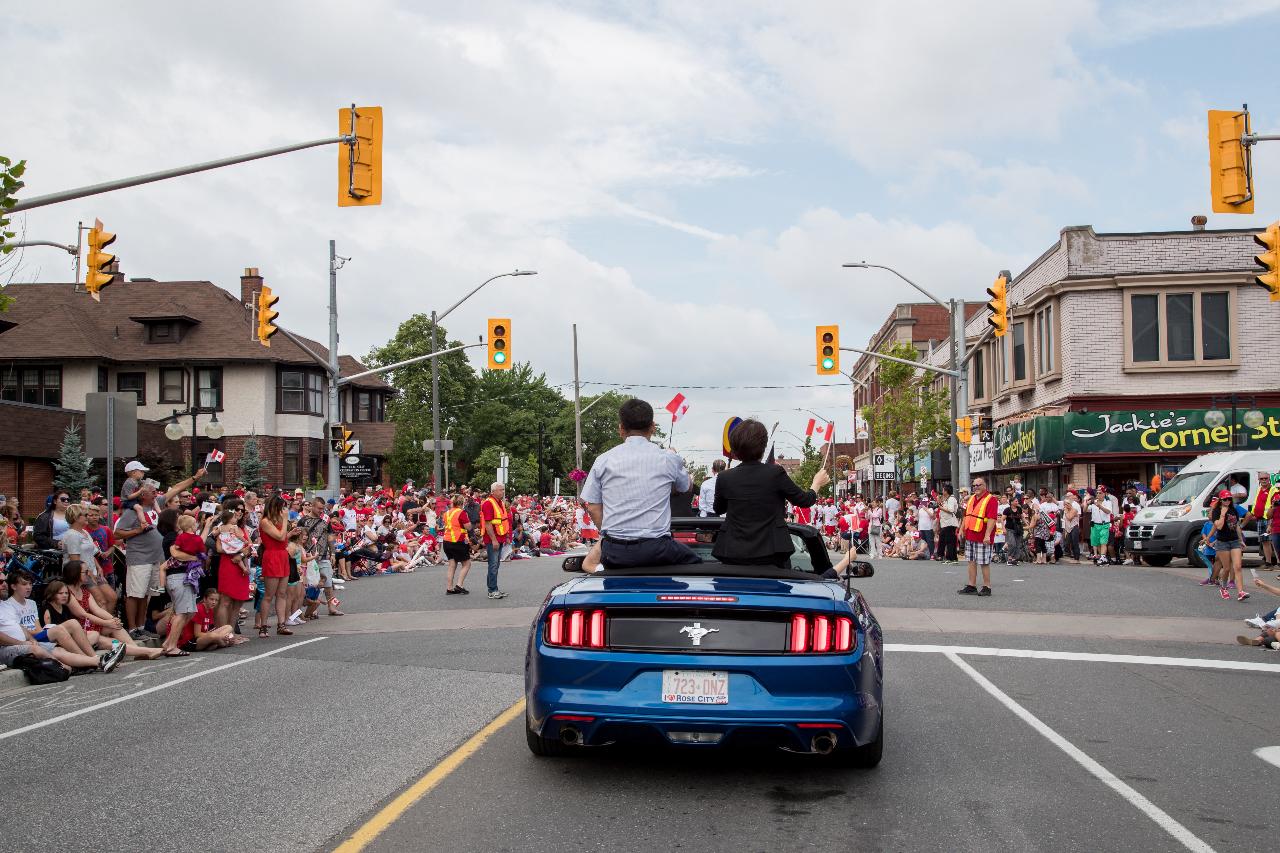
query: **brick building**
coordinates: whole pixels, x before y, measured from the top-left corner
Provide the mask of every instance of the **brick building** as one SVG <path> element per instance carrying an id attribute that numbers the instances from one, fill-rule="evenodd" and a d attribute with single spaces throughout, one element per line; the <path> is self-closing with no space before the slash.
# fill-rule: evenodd
<path id="1" fill-rule="evenodd" d="M 1224 395 L 1238 394 L 1237 427 L 1249 448 L 1280 448 L 1280 402 L 1269 343 L 1280 323 L 1280 310 L 1255 283 L 1253 229 L 1097 234 L 1089 226 L 1064 227 L 1058 240 L 1009 285 L 1010 332 L 998 341 L 988 335 L 985 311 L 969 320 L 966 337 L 978 350 L 970 364 L 969 415 L 990 415 L 996 427 L 991 445 L 971 447 L 974 472 L 985 472 L 998 487 L 1016 475 L 1025 487 L 1045 486 L 1060 492 L 1067 484 L 1148 482 L 1158 474 L 1167 475 L 1201 453 L 1230 448 L 1231 424 L 1215 428 L 1210 410 L 1232 413 Z M 932 355 L 930 363 L 946 362 L 945 342 Z M 1242 415 L 1257 410 L 1261 423 L 1247 426 Z"/>
<path id="2" fill-rule="evenodd" d="M 5 290 L 16 302 L 0 319 L 0 399 L 58 410 L 84 411 L 86 393 L 101 391 L 136 393 L 140 420 L 164 426 L 176 411 L 183 433 L 178 458 L 203 461 L 211 450 L 223 451 L 227 462 L 211 465 L 205 482 L 212 485 L 235 482 L 235 465 L 250 434 L 257 436 L 269 485 L 300 487 L 325 477 L 327 449 L 326 413 L 328 386 L 327 372 L 309 353 L 280 333 L 265 348 L 256 340 L 250 308 L 264 282 L 256 268 L 247 268 L 235 295 L 208 281 L 119 280 L 102 291 L 99 304 L 72 283 L 13 283 Z M 362 444 L 361 453 L 382 458 L 391 448 L 394 426 L 385 422 L 386 404 L 394 390 L 375 375 L 343 386 L 340 396 L 341 416 Z M 351 356 L 339 356 L 341 375 L 350 376 L 368 369 Z M 225 434 L 216 440 L 206 437 L 205 426 L 216 417 Z M 327 358 L 327 347 L 301 337 L 320 359 Z M 2 453 L 26 453 L 7 435 Z M 189 412 L 197 408 L 194 436 Z"/>

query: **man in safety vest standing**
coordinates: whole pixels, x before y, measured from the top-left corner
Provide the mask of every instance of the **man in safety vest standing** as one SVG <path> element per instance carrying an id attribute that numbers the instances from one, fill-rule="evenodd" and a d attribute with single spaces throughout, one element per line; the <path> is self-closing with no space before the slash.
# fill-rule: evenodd
<path id="1" fill-rule="evenodd" d="M 958 590 L 959 594 L 966 595 L 991 596 L 990 569 L 996 523 L 997 503 L 995 496 L 988 491 L 984 479 L 976 477 L 973 481 L 973 493 L 966 503 L 962 525 L 965 550 L 968 561 L 968 584 Z M 976 587 L 978 566 L 982 569 L 983 585 L 980 590 Z"/>
<path id="2" fill-rule="evenodd" d="M 472 526 L 470 519 L 463 507 L 464 500 L 461 494 L 453 496 L 450 508 L 446 510 L 443 516 L 443 553 L 449 561 L 446 576 L 446 594 L 470 594 L 463 585 L 471 566 L 471 550 L 468 534 Z"/>
<path id="3" fill-rule="evenodd" d="M 498 589 L 498 575 L 503 546 L 511 541 L 511 527 L 508 508 L 505 502 L 505 485 L 495 481 L 491 486 L 489 496 L 481 504 L 481 517 L 483 525 L 483 540 L 485 544 L 488 568 L 487 575 L 488 599 L 504 599 L 508 595 Z"/>

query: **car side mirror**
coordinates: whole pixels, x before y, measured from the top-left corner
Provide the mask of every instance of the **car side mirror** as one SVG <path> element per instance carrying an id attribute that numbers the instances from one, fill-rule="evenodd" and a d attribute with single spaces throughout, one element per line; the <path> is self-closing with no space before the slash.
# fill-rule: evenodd
<path id="1" fill-rule="evenodd" d="M 853 578 L 867 578 L 874 576 L 874 568 L 872 564 L 866 561 L 852 561 L 846 571 L 846 576 Z"/>

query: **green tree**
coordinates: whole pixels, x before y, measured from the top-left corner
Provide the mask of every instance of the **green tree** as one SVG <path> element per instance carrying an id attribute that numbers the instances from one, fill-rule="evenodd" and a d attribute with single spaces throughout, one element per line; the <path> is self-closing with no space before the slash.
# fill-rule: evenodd
<path id="1" fill-rule="evenodd" d="M 894 455 L 899 474 L 898 479 L 903 482 L 914 479 L 915 461 L 922 454 L 947 448 L 950 441 L 949 392 L 933 388 L 935 375 L 898 362 L 881 361 L 878 368 L 879 380 L 882 396 L 877 402 L 863 407 L 862 414 L 867 422 L 876 447 Z M 882 349 L 882 353 L 904 359 L 919 360 L 919 354 L 910 343 L 901 342 Z"/>
<path id="2" fill-rule="evenodd" d="M 246 440 L 240 458 L 236 461 L 237 480 L 245 485 L 246 489 L 261 493 L 265 480 L 266 463 L 261 456 L 256 434 L 251 433 L 250 437 Z"/>
<path id="3" fill-rule="evenodd" d="M 387 460 L 393 480 L 398 481 L 411 478 L 418 483 L 428 483 L 432 472 L 432 452 L 422 450 L 422 442 L 432 439 L 432 404 L 431 361 L 427 360 L 392 371 L 385 375 L 387 380 L 399 393 L 388 405 L 387 418 L 396 424 L 396 436 Z M 438 357 L 441 406 L 441 436 L 452 427 L 451 436 L 459 434 L 459 426 L 474 396 L 476 376 L 463 350 Z M 430 353 L 431 327 L 430 315 L 418 313 L 401 323 L 394 337 L 384 345 L 371 350 L 365 361 L 372 366 L 383 366 Z M 460 341 L 449 340 L 446 328 L 441 325 L 438 330 L 437 346 L 442 350 L 462 345 Z"/>
<path id="4" fill-rule="evenodd" d="M 813 443 L 811 437 L 806 437 L 801 449 L 803 461 L 791 475 L 794 482 L 804 489 L 809 489 L 818 470 L 824 467 L 825 460 L 820 451 Z M 832 485 L 828 484 L 818 491 L 820 497 L 832 497 Z"/>
<path id="5" fill-rule="evenodd" d="M 483 371 L 477 379 L 472 403 L 465 405 L 455 446 L 458 457 L 468 471 L 477 463 L 479 452 L 488 447 L 504 447 L 514 457 L 532 457 L 537 461 L 541 436 L 543 469 L 548 489 L 553 478 L 568 473 L 557 465 L 556 441 L 553 429 L 567 402 L 560 392 L 547 384 L 545 374 L 535 374 L 529 363 L 517 363 L 508 371 Z"/>
<path id="6" fill-rule="evenodd" d="M 530 454 L 522 456 L 497 446 L 491 446 L 483 449 L 475 458 L 472 466 L 470 482 L 476 486 L 487 489 L 495 480 L 501 456 L 505 454 L 509 457 L 507 488 L 508 496 L 535 493 L 537 488 L 537 465 L 535 457 Z"/>
<path id="7" fill-rule="evenodd" d="M 93 472 L 91 459 L 85 454 L 78 424 L 74 420 L 65 430 L 58 459 L 55 463 L 56 474 L 53 482 L 56 489 L 68 491 L 74 496 L 83 488 L 96 488 L 97 478 Z"/>
<path id="8" fill-rule="evenodd" d="M 602 394 L 581 397 L 580 405 L 586 412 L 582 415 L 583 469 L 589 471 L 596 458 L 602 453 L 621 443 L 618 427 L 619 408 L 630 396 L 616 391 L 609 391 Z M 559 476 L 566 477 L 575 465 L 574 443 L 574 410 L 572 398 L 566 400 L 559 415 L 553 425 L 553 447 Z"/>
<path id="9" fill-rule="evenodd" d="M 16 195 L 25 185 L 21 178 L 25 171 L 26 161 L 22 160 L 15 163 L 8 157 L 0 156 L 0 255 L 10 253 L 14 247 L 8 244 L 14 241 L 17 232 L 9 231 L 10 223 L 8 212 L 17 202 Z M 12 298 L 4 293 L 3 285 L 0 285 L 0 312 L 6 311 L 12 302 Z"/>

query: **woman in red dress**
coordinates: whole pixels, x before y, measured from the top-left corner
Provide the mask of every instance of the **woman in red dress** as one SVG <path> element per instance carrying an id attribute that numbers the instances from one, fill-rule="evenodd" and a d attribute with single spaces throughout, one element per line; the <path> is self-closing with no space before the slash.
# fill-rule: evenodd
<path id="1" fill-rule="evenodd" d="M 218 565 L 216 575 L 220 598 L 216 614 L 217 626 L 234 626 L 241 608 L 252 596 L 250 585 L 250 534 L 243 521 L 244 515 L 243 502 L 235 498 L 226 502 L 218 526 L 214 530 Z M 246 642 L 245 638 L 237 637 L 237 643 Z"/>
<path id="2" fill-rule="evenodd" d="M 267 636 L 267 620 L 273 605 L 277 616 L 277 635 L 291 635 L 295 633 L 286 626 L 288 618 L 288 579 L 290 572 L 290 559 L 287 547 L 288 517 L 284 501 L 278 493 L 273 493 L 267 502 L 259 525 L 261 573 L 265 589 L 258 616 L 259 636 Z"/>

